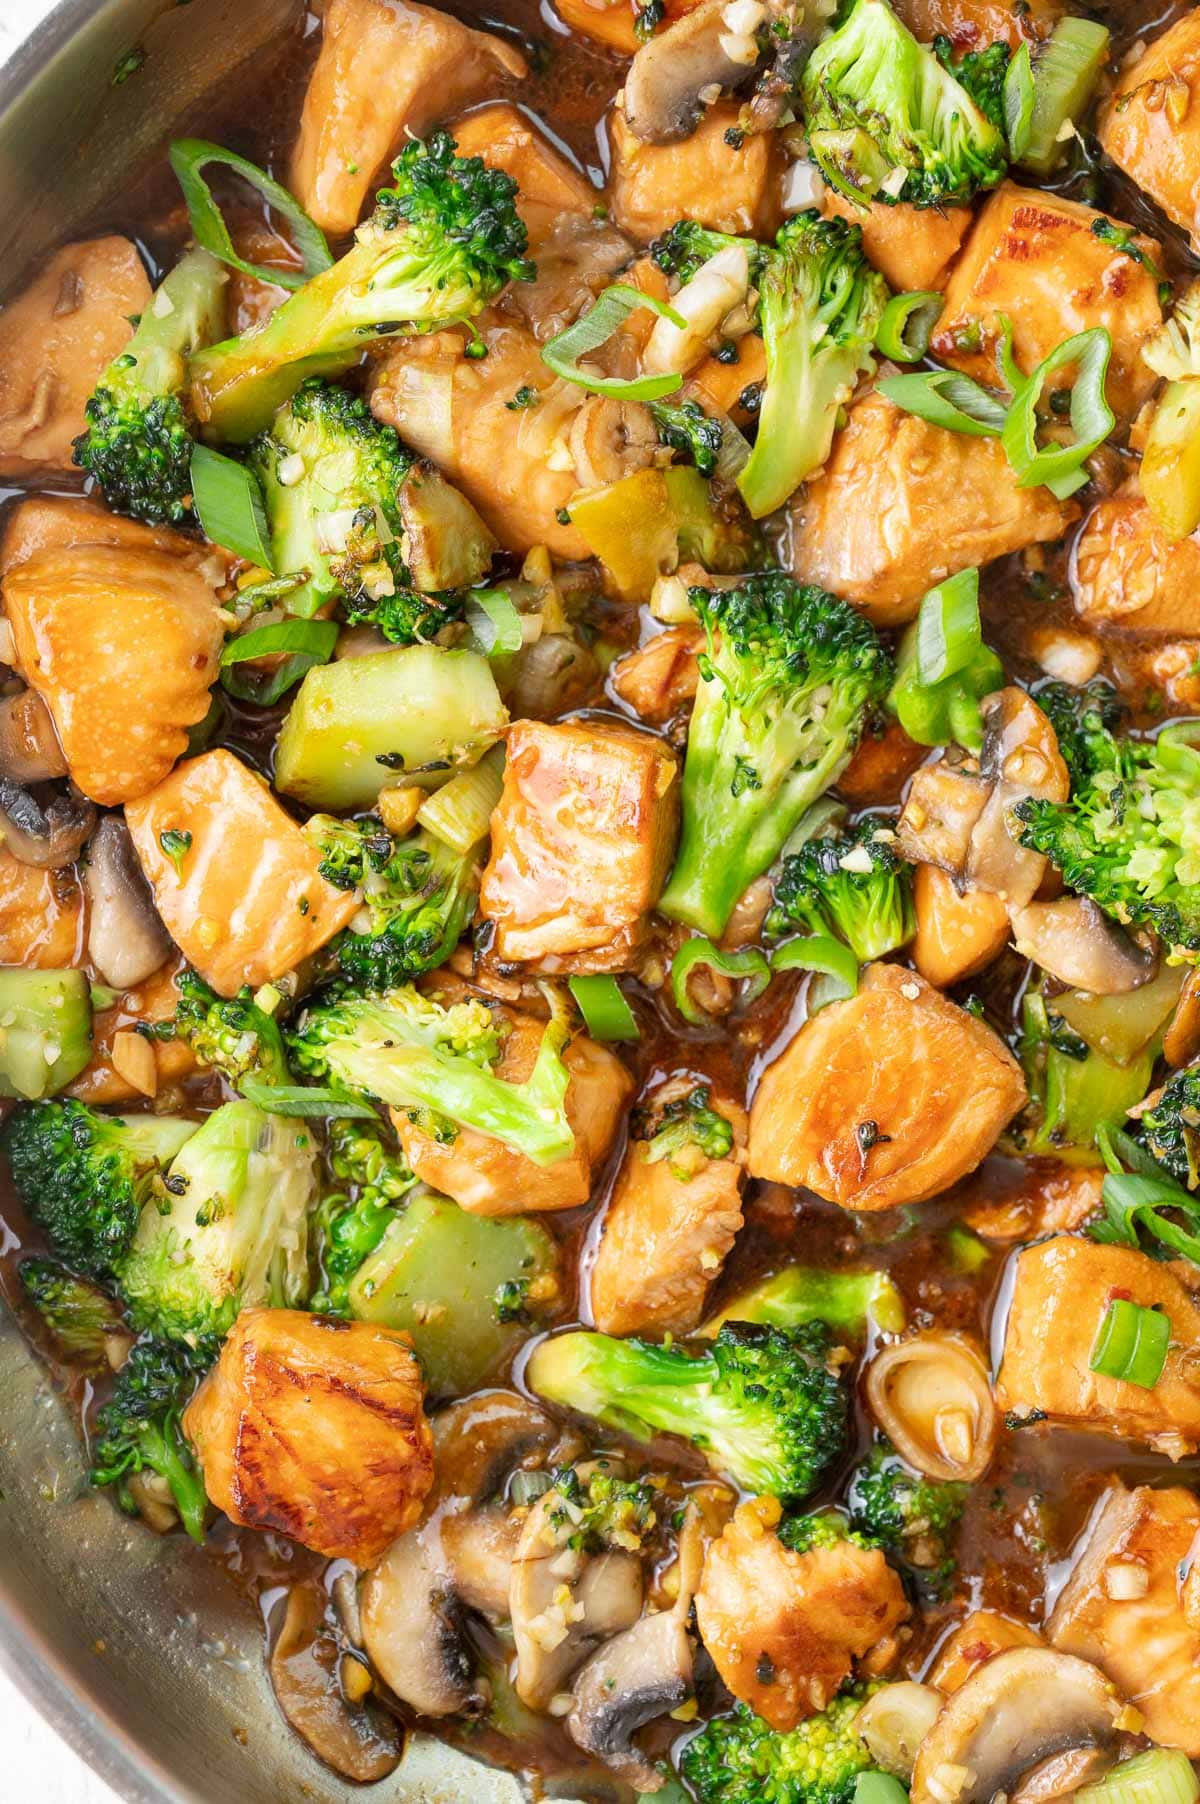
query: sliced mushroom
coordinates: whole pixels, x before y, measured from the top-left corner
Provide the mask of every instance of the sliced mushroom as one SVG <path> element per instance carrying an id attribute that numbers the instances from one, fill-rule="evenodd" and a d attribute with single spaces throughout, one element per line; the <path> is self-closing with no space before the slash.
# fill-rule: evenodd
<path id="1" fill-rule="evenodd" d="M 648 408 L 640 403 L 620 400 L 610 396 L 590 395 L 575 413 L 569 433 L 568 444 L 580 485 L 586 489 L 607 486 L 654 463 L 659 450 L 657 429 Z"/>
<path id="2" fill-rule="evenodd" d="M 273 1691 L 288 1722 L 317 1756 L 345 1778 L 358 1783 L 374 1783 L 390 1775 L 399 1763 L 404 1747 L 404 1731 L 393 1715 L 366 1696 L 352 1702 L 342 1678 L 346 1664 L 366 1677 L 360 1663 L 346 1660 L 325 1620 L 326 1597 L 314 1582 L 293 1586 L 288 1595 L 285 1618 L 268 1660 Z"/>
<path id="3" fill-rule="evenodd" d="M 964 1336 L 929 1332 L 884 1349 L 871 1363 L 866 1376 L 866 1399 L 876 1421 L 905 1461 L 926 1476 L 945 1481 L 979 1479 L 990 1463 L 999 1425 L 986 1367 L 976 1347 Z"/>
<path id="4" fill-rule="evenodd" d="M 22 863 L 41 869 L 61 869 L 75 862 L 94 827 L 96 816 L 95 807 L 75 789 L 69 788 L 45 802 L 18 783 L 0 774 L 0 842 Z"/>
<path id="5" fill-rule="evenodd" d="M 0 701 L 0 774 L 21 783 L 35 783 L 66 776 L 68 769 L 50 714 L 43 699 L 33 690 L 27 688 Z"/>
<path id="6" fill-rule="evenodd" d="M 1156 977 L 1159 960 L 1157 948 L 1134 941 L 1123 929 L 1108 919 L 1091 899 L 1066 894 L 1051 902 L 1034 902 L 1011 913 L 1014 942 L 1019 953 L 1068 986 L 1097 995 L 1122 995 L 1140 988 Z"/>
<path id="7" fill-rule="evenodd" d="M 1012 1797 L 1023 1777 L 1046 1761 L 1079 1749 L 1110 1750 L 1114 1745 L 1123 1703 L 1112 1684 L 1091 1663 L 1044 1648 L 1017 1648 L 997 1655 L 980 1667 L 946 1703 L 916 1757 L 911 1794 L 912 1804 L 945 1804 L 951 1796 L 957 1804 L 987 1804 L 1000 1793 Z"/>
<path id="8" fill-rule="evenodd" d="M 1072 1795 L 1083 1787 L 1098 1781 L 1114 1763 L 1117 1754 L 1113 1748 L 1082 1747 L 1049 1757 L 1032 1768 L 1024 1775 L 1009 1804 L 1053 1804 L 1053 1800 Z"/>
<path id="9" fill-rule="evenodd" d="M 936 1720 L 944 1702 L 943 1694 L 930 1685 L 906 1680 L 884 1686 L 867 1700 L 854 1722 L 855 1731 L 865 1744 L 877 1765 L 908 1783 L 911 1779 L 917 1753 Z"/>
<path id="10" fill-rule="evenodd" d="M 913 863 L 930 863 L 944 870 L 961 884 L 965 873 L 974 829 L 989 799 L 989 786 L 981 777 L 955 767 L 944 761 L 923 767 L 915 773 L 897 828 L 898 842 L 903 855 Z"/>
<path id="11" fill-rule="evenodd" d="M 663 144 L 689 137 L 703 113 L 705 93 L 737 87 L 751 77 L 758 58 L 752 34 L 767 16 L 768 6 L 734 0 L 739 15 L 732 30 L 725 15 L 733 9 L 729 0 L 701 0 L 700 4 L 642 45 L 632 60 L 624 89 L 624 113 L 632 135 L 648 143 Z"/>
<path id="12" fill-rule="evenodd" d="M 523 1526 L 512 1568 L 509 1607 L 517 1655 L 517 1692 L 531 1708 L 545 1710 L 596 1645 L 632 1626 L 640 1615 L 643 1597 L 643 1569 L 637 1554 L 617 1550 L 592 1554 L 570 1544 L 574 1531 L 561 1506 L 562 1498 L 554 1491 L 537 1500 Z"/>
<path id="13" fill-rule="evenodd" d="M 89 899 L 88 954 L 105 982 L 120 990 L 129 990 L 161 967 L 171 952 L 172 941 L 154 905 L 151 891 L 123 820 L 114 814 L 103 817 L 91 839 L 84 879 Z"/>
<path id="14" fill-rule="evenodd" d="M 474 1679 L 474 1663 L 466 1640 L 463 1608 L 441 1560 L 436 1544 L 427 1527 L 402 1535 L 366 1579 L 361 1601 L 363 1644 L 373 1667 L 399 1699 L 424 1716 L 439 1717 L 479 1707 L 483 1700 Z"/>
<path id="15" fill-rule="evenodd" d="M 985 733 L 980 758 L 981 776 L 992 785 L 990 796 L 973 830 L 964 874 L 967 882 L 1002 897 L 1011 907 L 1021 908 L 1033 899 L 1045 875 L 1047 859 L 1020 844 L 1013 831 L 1012 812 L 1017 803 L 1030 797 L 1063 803 L 1069 794 L 1069 779 L 1050 720 L 1024 691 L 1011 685 L 986 698 L 982 704 Z"/>

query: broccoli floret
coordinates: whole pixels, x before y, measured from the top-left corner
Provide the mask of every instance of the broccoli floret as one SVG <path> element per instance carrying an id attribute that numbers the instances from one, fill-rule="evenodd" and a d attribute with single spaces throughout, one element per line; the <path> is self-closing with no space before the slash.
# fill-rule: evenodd
<path id="1" fill-rule="evenodd" d="M 19 1265 L 19 1279 L 52 1339 L 57 1357 L 99 1371 L 109 1369 L 108 1349 L 124 1331 L 124 1317 L 119 1303 L 99 1285 L 73 1274 L 56 1261 L 28 1257 Z"/>
<path id="2" fill-rule="evenodd" d="M 792 1264 L 725 1302 L 717 1314 L 705 1324 L 702 1333 L 714 1335 L 724 1321 L 763 1323 L 790 1331 L 814 1320 L 823 1322 L 834 1332 L 861 1340 L 865 1338 L 870 1323 L 889 1333 L 901 1333 L 907 1320 L 904 1299 L 889 1275 L 879 1271 L 835 1271 Z"/>
<path id="3" fill-rule="evenodd" d="M 687 1746 L 679 1765 L 699 1804 L 851 1804 L 858 1775 L 874 1766 L 873 1758 L 853 1726 L 865 1700 L 879 1686 L 865 1686 L 842 1691 L 821 1713 L 808 1717 L 792 1731 L 776 1731 L 742 1704 L 729 1716 L 712 1720 Z"/>
<path id="4" fill-rule="evenodd" d="M 983 115 L 1000 131 L 1005 130 L 1004 89 L 1011 53 L 1009 46 L 1001 41 L 994 42 L 985 50 L 968 52 L 960 58 L 956 57 L 952 38 L 940 33 L 932 42 L 932 48 L 939 61 L 964 89 Z"/>
<path id="5" fill-rule="evenodd" d="M 689 282 L 704 264 L 722 251 L 734 246 L 743 247 L 749 259 L 752 286 L 758 280 L 766 251 L 757 241 L 711 230 L 692 219 L 685 219 L 677 222 L 650 244 L 650 255 L 659 269 L 682 284 Z"/>
<path id="6" fill-rule="evenodd" d="M 192 1395 L 206 1359 L 187 1348 L 144 1339 L 135 1345 L 121 1370 L 110 1402 L 98 1414 L 92 1448 L 91 1484 L 101 1488 L 112 1486 L 117 1502 L 126 1513 L 139 1514 L 139 1506 L 129 1480 L 139 1473 L 157 1474 L 166 1484 L 185 1530 L 198 1542 L 203 1542 L 207 1500 L 202 1479 L 182 1431 L 181 1416 Z"/>
<path id="7" fill-rule="evenodd" d="M 863 1548 L 874 1548 L 877 1544 L 872 1537 L 852 1528 L 847 1517 L 838 1510 L 830 1509 L 807 1515 L 786 1517 L 781 1521 L 776 1532 L 781 1543 L 790 1550 L 802 1554 L 814 1549 L 832 1546 L 844 1540 Z"/>
<path id="8" fill-rule="evenodd" d="M 849 398 L 859 378 L 874 367 L 873 347 L 876 330 L 890 294 L 886 283 L 864 258 L 861 228 L 808 209 L 787 222 L 764 258 L 757 279 L 760 322 L 766 357 L 766 378 L 753 451 L 736 481 L 752 517 L 761 518 L 779 508 L 828 456 L 839 409 Z"/>
<path id="9" fill-rule="evenodd" d="M 394 186 L 379 191 L 372 216 L 357 230 L 354 247 L 333 266 L 309 280 L 258 328 L 193 357 L 191 368 L 198 408 L 216 437 L 243 442 L 265 428 L 307 376 L 339 376 L 353 365 L 367 346 L 380 338 L 429 332 L 470 319 L 495 298 L 510 280 L 530 279 L 534 268 L 524 259 L 527 237 L 515 203 L 516 182 L 473 157 L 459 159 L 451 137 L 440 131 L 426 141 L 411 141 L 393 164 Z"/>
<path id="10" fill-rule="evenodd" d="M 910 1471 L 886 1440 L 879 1440 L 853 1478 L 848 1496 L 852 1527 L 901 1562 L 924 1595 L 932 1601 L 946 1596 L 955 1571 L 954 1542 L 969 1490 L 967 1483 L 928 1479 Z"/>
<path id="11" fill-rule="evenodd" d="M 831 936 L 846 942 L 861 964 L 877 959 L 905 944 L 916 930 L 910 866 L 894 851 L 894 834 L 869 817 L 845 834 L 810 840 L 795 854 L 785 859 L 775 882 L 773 905 L 766 924 L 768 933 L 779 936 L 796 931 Z"/>
<path id="12" fill-rule="evenodd" d="M 126 348 L 107 369 L 85 407 L 86 431 L 74 441 L 74 462 L 96 479 L 110 508 L 150 524 L 192 522 L 191 469 L 193 430 L 187 395 L 188 356 L 213 342 L 224 328 L 224 290 L 228 273 L 206 250 L 192 249 L 175 265 L 145 309 Z"/>
<path id="13" fill-rule="evenodd" d="M 641 1109 L 634 1112 L 630 1125 L 630 1134 L 646 1163 L 656 1163 L 666 1158 L 673 1176 L 687 1183 L 708 1161 L 728 1158 L 733 1146 L 733 1130 L 729 1120 L 712 1107 L 710 1087 L 701 1083 L 683 1097 L 669 1101 L 659 1109 Z"/>
<path id="14" fill-rule="evenodd" d="M 249 1101 L 235 1101 L 222 1106 L 207 1118 L 174 1159 L 164 1180 L 163 1195 L 145 1206 L 129 1250 L 119 1263 L 116 1280 L 135 1324 L 165 1339 L 202 1344 L 226 1333 L 241 1308 L 259 1304 L 296 1308 L 308 1294 L 307 1222 L 315 1191 L 315 1148 L 305 1123 L 262 1111 Z"/>
<path id="15" fill-rule="evenodd" d="M 482 1001 L 475 998 L 446 1007 L 406 983 L 378 994 L 339 993 L 308 1008 L 287 1040 L 298 1068 L 406 1112 L 415 1123 L 441 1141 L 453 1141 L 459 1128 L 469 1128 L 516 1148 L 540 1166 L 549 1166 L 571 1155 L 575 1141 L 564 1107 L 569 1075 L 562 1056 L 572 1030 L 564 1009 L 558 1006 L 546 1026 L 534 1067 L 527 1079 L 516 1084 L 493 1074 L 507 1023 Z"/>
<path id="16" fill-rule="evenodd" d="M 1139 1137 L 1155 1160 L 1179 1183 L 1189 1191 L 1200 1190 L 1200 1065 L 1193 1065 L 1175 1073 L 1159 1092 L 1152 1107 L 1142 1114 L 1139 1125 Z"/>
<path id="17" fill-rule="evenodd" d="M 187 1044 L 200 1065 L 217 1070 L 232 1088 L 241 1089 L 248 1079 L 262 1083 L 287 1085 L 291 1081 L 279 1026 L 246 985 L 232 998 L 221 997 L 193 970 L 183 970 L 174 980 L 181 997 L 171 1022 L 165 1024 L 172 1037 Z M 161 1026 L 148 1028 L 149 1037 L 166 1037 Z"/>
<path id="18" fill-rule="evenodd" d="M 968 201 L 977 191 L 995 186 L 1006 173 L 1004 134 L 931 50 L 911 34 L 884 0 L 856 0 L 843 23 L 817 46 L 804 71 L 800 90 L 810 150 L 829 183 L 853 201 L 907 202 L 920 207 Z"/>
<path id="19" fill-rule="evenodd" d="M 1107 763 L 1109 738 L 1122 724 L 1127 711 L 1117 691 L 1103 679 L 1098 679 L 1079 690 L 1061 682 L 1047 682 L 1036 691 L 1034 699 L 1053 725 L 1059 750 L 1068 768 L 1072 784 L 1083 783 L 1098 768 Z"/>
<path id="20" fill-rule="evenodd" d="M 724 433 L 722 422 L 709 414 L 694 400 L 677 404 L 650 402 L 650 410 L 657 426 L 660 442 L 691 462 L 704 477 L 714 474 L 721 451 Z"/>
<path id="21" fill-rule="evenodd" d="M 144 1204 L 152 1195 L 163 1195 L 163 1171 L 197 1129 L 195 1121 L 145 1114 L 126 1116 L 101 1114 L 80 1101 L 43 1102 L 16 1111 L 5 1124 L 2 1139 L 17 1190 L 31 1218 L 43 1228 L 56 1255 L 81 1274 L 102 1279 L 111 1274 L 132 1242 Z"/>
<path id="22" fill-rule="evenodd" d="M 638 1552 L 657 1521 L 654 1508 L 657 1493 L 647 1480 L 627 1480 L 618 1473 L 607 1469 L 604 1460 L 591 1463 L 582 1474 L 571 1466 L 557 1473 L 549 1506 L 551 1523 L 568 1547 L 590 1553 L 615 1548 Z"/>
<path id="23" fill-rule="evenodd" d="M 690 723 L 682 788 L 683 826 L 678 858 L 660 904 L 661 912 L 715 938 L 722 933 L 740 896 L 775 860 L 805 811 L 840 774 L 854 752 L 869 706 L 882 700 L 891 679 L 891 661 L 880 639 L 861 614 L 825 591 L 770 573 L 722 591 L 690 590 L 690 601 L 707 632 L 707 648 L 700 658 L 700 684 Z"/>
<path id="24" fill-rule="evenodd" d="M 1068 1158 L 1073 1154 L 1094 1162 L 1097 1132 L 1121 1128 L 1128 1113 L 1147 1093 L 1154 1065 L 1153 1045 L 1126 1065 L 1119 1065 L 1088 1045 L 1054 1009 L 1043 990 L 1028 988 L 1022 1004 L 1022 1033 L 1019 1050 L 1029 1089 L 1029 1104 L 1011 1133 L 1017 1145 L 1026 1154 Z"/>
<path id="25" fill-rule="evenodd" d="M 1087 771 L 1074 782 L 1070 798 L 1064 805 L 1030 798 L 1016 804 L 1020 843 L 1049 857 L 1068 887 L 1091 898 L 1105 912 L 1122 923 L 1152 927 L 1174 955 L 1194 958 L 1200 951 L 1200 750 L 1166 731 L 1153 741 L 1117 737 L 1101 726 L 1086 736 Z"/>
<path id="26" fill-rule="evenodd" d="M 362 1262 L 377 1248 L 396 1213 L 397 1206 L 417 1182 L 398 1152 L 387 1144 L 381 1124 L 359 1120 L 332 1120 L 328 1129 L 328 1157 L 333 1174 L 352 1189 L 323 1198 L 313 1220 L 314 1246 L 322 1285 L 310 1304 L 315 1311 L 339 1315 L 350 1315 L 349 1287 Z"/>
<path id="27" fill-rule="evenodd" d="M 808 1495 L 844 1447 L 847 1415 L 846 1395 L 826 1362 L 828 1336 L 823 1324 L 813 1322 L 792 1333 L 758 1325 L 726 1324 L 703 1351 L 577 1331 L 546 1340 L 536 1348 L 527 1369 L 528 1385 L 538 1394 L 646 1442 L 659 1432 L 676 1433 L 700 1449 L 714 1468 L 748 1490 L 796 1500 Z"/>

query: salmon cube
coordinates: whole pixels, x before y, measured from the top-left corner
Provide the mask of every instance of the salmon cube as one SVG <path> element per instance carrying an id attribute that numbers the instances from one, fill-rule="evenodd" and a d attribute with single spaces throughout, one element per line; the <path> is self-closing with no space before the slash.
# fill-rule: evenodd
<path id="1" fill-rule="evenodd" d="M 933 985 L 942 990 L 986 968 L 1004 948 L 1010 938 L 1008 910 L 1001 898 L 976 888 L 962 895 L 949 875 L 934 864 L 917 864 L 914 875 L 914 898 L 917 926 L 910 953 L 919 972 Z"/>
<path id="2" fill-rule="evenodd" d="M 43 870 L 20 862 L 6 849 L 0 846 L 0 966 L 20 965 L 38 969 L 66 969 L 83 963 L 84 902 L 80 883 L 70 870 Z"/>
<path id="3" fill-rule="evenodd" d="M 737 122 L 738 104 L 720 101 L 708 108 L 690 136 L 677 142 L 654 144 L 635 138 L 619 105 L 610 116 L 611 171 L 610 198 L 613 216 L 619 226 L 640 242 L 649 242 L 681 218 L 692 218 L 712 230 L 767 238 L 778 226 L 776 165 L 773 132 L 750 136 L 736 149 L 727 144 L 725 134 Z"/>
<path id="4" fill-rule="evenodd" d="M 1049 36 L 1064 10 L 1059 0 L 972 0 L 897 0 L 895 11 L 917 38 L 928 43 L 941 34 L 950 37 L 956 53 L 984 50 L 995 41 L 1003 41 L 1015 50 L 1025 41 L 1035 42 Z"/>
<path id="5" fill-rule="evenodd" d="M 1126 67 L 1102 114 L 1098 136 L 1105 152 L 1164 213 L 1200 244 L 1200 12 L 1191 7 L 1164 32 L 1154 39 L 1141 57 Z"/>
<path id="6" fill-rule="evenodd" d="M 751 1107 L 748 1168 L 753 1176 L 809 1189 L 825 1199 L 857 1211 L 874 1211 L 927 1200 L 948 1188 L 978 1165 L 1027 1098 L 1020 1067 L 992 1030 L 941 995 L 920 976 L 893 964 L 868 965 L 855 997 L 828 1005 L 810 1019 L 763 1075 Z"/>
<path id="7" fill-rule="evenodd" d="M 482 878 L 479 907 L 482 918 L 495 924 L 492 953 L 500 963 L 536 963 L 546 970 L 603 971 L 628 968 L 641 947 L 674 853 L 678 824 L 678 765 L 667 742 L 633 728 L 603 723 L 543 723 L 524 720 L 508 730 L 503 793 L 491 821 L 491 853 Z"/>
<path id="8" fill-rule="evenodd" d="M 360 904 L 357 894 L 333 888 L 319 873 L 320 856 L 277 802 L 265 782 L 227 750 L 217 748 L 183 764 L 149 794 L 126 808 L 126 821 L 164 923 L 188 960 L 221 995 L 233 995 L 243 983 L 257 987 L 294 969 L 348 923 Z M 170 840 L 172 834 L 184 835 L 185 843 Z"/>
<path id="9" fill-rule="evenodd" d="M 1200 1341 L 1200 1308 L 1169 1267 L 1134 1249 L 1061 1235 L 1023 1251 L 1017 1258 L 1013 1293 L 997 1387 L 997 1405 L 1020 1416 L 1043 1412 L 1049 1419 L 1147 1443 L 1173 1459 L 1194 1451 L 1200 1442 L 1200 1389 L 1194 1377 L 1195 1350 Z M 1171 1323 L 1171 1342 L 1162 1375 L 1152 1389 L 1095 1373 L 1089 1363 L 1109 1306 L 1116 1297 L 1163 1310 Z"/>
<path id="10" fill-rule="evenodd" d="M 38 552 L 96 545 L 128 550 L 153 552 L 175 558 L 194 571 L 202 569 L 219 582 L 222 576 L 224 554 L 211 547 L 200 547 L 195 540 L 166 526 L 150 527 L 113 513 L 97 503 L 82 498 L 34 494 L 24 500 L 6 517 L 4 533 L 0 541 L 0 578 Z"/>
<path id="11" fill-rule="evenodd" d="M 681 625 L 667 628 L 618 661 L 611 672 L 611 685 L 616 694 L 650 726 L 663 727 L 695 697 L 699 680 L 697 655 L 706 642 L 703 628 Z"/>
<path id="12" fill-rule="evenodd" d="M 893 204 L 873 202 L 865 209 L 829 187 L 821 199 L 821 211 L 826 218 L 837 216 L 861 227 L 864 252 L 870 262 L 895 290 L 944 290 L 951 267 L 972 224 L 974 215 L 969 207 L 919 208 L 906 203 Z"/>
<path id="13" fill-rule="evenodd" d="M 1009 1244 L 1072 1232 L 1100 1212 L 1104 1171 L 1096 1165 L 1064 1165 L 1052 1159 L 1040 1158 L 1005 1161 L 1000 1169 L 986 1168 L 960 1192 L 962 1219 L 977 1235 L 995 1243 Z"/>
<path id="14" fill-rule="evenodd" d="M 1200 594 L 1200 545 L 1193 539 L 1172 540 L 1164 533 L 1140 495 L 1122 494 L 1101 501 L 1087 518 L 1076 543 L 1071 574 L 1075 609 L 1088 626 L 1121 637 L 1173 637 L 1196 633 L 1198 624 L 1197 599 Z"/>

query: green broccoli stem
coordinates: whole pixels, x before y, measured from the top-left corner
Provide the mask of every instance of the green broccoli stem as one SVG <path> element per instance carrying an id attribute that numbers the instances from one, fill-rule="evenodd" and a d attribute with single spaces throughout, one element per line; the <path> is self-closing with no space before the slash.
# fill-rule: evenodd
<path id="1" fill-rule="evenodd" d="M 193 248 L 170 270 L 139 319 L 130 343 L 107 371 L 101 383 L 116 395 L 134 394 L 144 401 L 183 391 L 187 381 L 189 356 L 213 341 L 224 326 L 227 273 L 223 265 L 205 249 Z"/>
<path id="2" fill-rule="evenodd" d="M 138 1435 L 144 1464 L 166 1480 L 183 1526 L 190 1537 L 198 1543 L 203 1544 L 208 1501 L 202 1478 L 182 1434 L 172 1420 L 167 1428 L 157 1421 L 148 1421 L 139 1428 Z"/>

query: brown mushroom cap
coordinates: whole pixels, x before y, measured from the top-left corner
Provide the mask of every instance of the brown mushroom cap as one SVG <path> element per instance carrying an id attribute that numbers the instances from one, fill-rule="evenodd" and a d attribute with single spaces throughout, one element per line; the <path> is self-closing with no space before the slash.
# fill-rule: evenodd
<path id="1" fill-rule="evenodd" d="M 649 39 L 635 54 L 626 78 L 623 109 L 631 134 L 647 143 L 664 144 L 688 137 L 694 129 L 703 110 L 702 91 L 715 85 L 721 89 L 738 86 L 751 75 L 753 67 L 733 60 L 721 45 L 728 34 L 724 14 L 729 0 L 702 0 L 698 6 Z"/>
<path id="2" fill-rule="evenodd" d="M 990 1464 L 998 1430 L 998 1417 L 986 1368 L 978 1350 L 965 1336 L 937 1332 L 915 1336 L 884 1349 L 872 1361 L 866 1376 L 866 1397 L 874 1418 L 905 1461 L 930 1478 L 946 1481 L 978 1479 Z"/>
<path id="3" fill-rule="evenodd" d="M 1150 983 L 1157 973 L 1159 961 L 1157 947 L 1139 944 L 1119 926 L 1107 918 L 1091 899 L 1067 894 L 1050 902 L 1035 902 L 1013 911 L 1010 917 L 1017 951 L 1064 984 L 1097 995 L 1123 995 Z"/>

